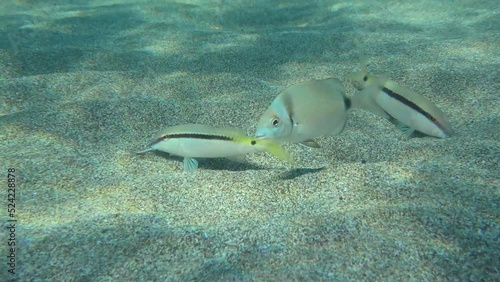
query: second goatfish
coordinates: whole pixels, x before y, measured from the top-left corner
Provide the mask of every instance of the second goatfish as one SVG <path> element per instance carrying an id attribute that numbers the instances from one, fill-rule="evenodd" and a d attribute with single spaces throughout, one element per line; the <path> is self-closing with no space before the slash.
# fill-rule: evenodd
<path id="1" fill-rule="evenodd" d="M 250 153 L 266 151 L 283 160 L 291 161 L 291 157 L 284 151 L 279 143 L 269 140 L 259 140 L 253 137 L 249 137 L 241 130 L 233 128 L 220 128 L 199 124 L 184 124 L 170 127 L 164 130 L 149 144 L 149 148 L 137 153 L 143 153 L 154 150 L 157 150 L 169 153 L 173 155 L 184 157 L 183 163 L 185 171 L 193 171 L 198 167 L 198 163 L 195 158 L 231 158 L 243 156 Z"/>
<path id="2" fill-rule="evenodd" d="M 446 115 L 433 103 L 426 98 L 410 89 L 399 85 L 395 82 L 391 80 L 374 76 L 369 74 L 364 70 L 350 74 L 348 77 L 361 85 L 362 91 L 354 95 L 359 102 L 359 108 L 362 108 L 387 119 L 393 123 L 409 136 L 415 131 L 439 138 L 445 138 L 454 133 Z"/>
<path id="3" fill-rule="evenodd" d="M 281 142 L 298 143 L 307 146 L 316 148 L 321 147 L 312 139 L 316 137 L 341 134 L 345 126 L 347 117 L 347 111 L 350 107 L 350 100 L 345 95 L 345 90 L 339 79 L 333 78 L 327 79 L 309 81 L 291 86 L 278 95 L 268 108 L 262 115 L 257 125 L 255 136 L 260 139 L 273 139 Z"/>

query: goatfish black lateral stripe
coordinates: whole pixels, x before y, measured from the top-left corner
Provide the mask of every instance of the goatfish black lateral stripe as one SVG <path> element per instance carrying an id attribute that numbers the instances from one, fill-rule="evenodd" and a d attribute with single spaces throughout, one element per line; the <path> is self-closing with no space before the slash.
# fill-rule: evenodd
<path id="1" fill-rule="evenodd" d="M 387 94 L 391 97 L 397 100 L 416 111 L 423 115 L 428 119 L 434 122 L 436 119 L 417 105 L 411 101 L 400 95 L 385 87 L 384 88 L 383 86 L 382 91 Z"/>
<path id="2" fill-rule="evenodd" d="M 232 137 L 217 135 L 202 134 L 196 133 L 181 133 L 177 134 L 171 134 L 162 136 L 156 139 L 149 144 L 149 146 L 153 146 L 155 144 L 163 141 L 167 139 L 175 139 L 179 138 L 196 139 L 212 140 L 231 141 L 235 141 Z"/>
<path id="3" fill-rule="evenodd" d="M 422 115 L 430 121 L 432 122 L 442 130 L 445 131 L 445 130 L 435 117 L 420 107 L 416 104 L 402 96 L 389 89 L 383 86 L 382 91 L 391 97 L 399 101 L 403 104 L 409 107 Z"/>

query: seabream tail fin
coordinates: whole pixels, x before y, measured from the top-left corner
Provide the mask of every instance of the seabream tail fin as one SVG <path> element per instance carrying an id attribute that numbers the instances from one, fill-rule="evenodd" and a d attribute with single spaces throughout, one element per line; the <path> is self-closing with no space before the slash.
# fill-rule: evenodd
<path id="1" fill-rule="evenodd" d="M 380 90 L 381 92 L 381 87 L 377 85 L 371 85 L 353 95 L 350 99 L 351 103 L 351 108 L 355 108 L 364 110 L 381 117 L 386 119 L 390 119 L 392 117 L 386 112 L 376 103 L 375 98 L 375 94 L 376 96 Z"/>

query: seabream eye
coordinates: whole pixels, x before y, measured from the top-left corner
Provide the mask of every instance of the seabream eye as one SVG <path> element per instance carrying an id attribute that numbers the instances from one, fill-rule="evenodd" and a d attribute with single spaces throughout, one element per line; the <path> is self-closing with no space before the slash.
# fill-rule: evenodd
<path id="1" fill-rule="evenodd" d="M 279 122 L 277 118 L 275 118 L 272 120 L 272 124 L 275 126 L 276 126 L 280 123 Z"/>

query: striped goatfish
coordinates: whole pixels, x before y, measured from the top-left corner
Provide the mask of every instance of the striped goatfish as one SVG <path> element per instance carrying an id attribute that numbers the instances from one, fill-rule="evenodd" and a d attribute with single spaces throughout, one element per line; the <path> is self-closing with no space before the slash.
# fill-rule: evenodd
<path id="1" fill-rule="evenodd" d="M 307 146 L 316 148 L 320 147 L 312 138 L 323 136 L 333 136 L 341 133 L 345 127 L 347 116 L 347 111 L 350 107 L 350 100 L 345 95 L 345 90 L 339 79 L 333 78 L 327 79 L 309 81 L 291 86 L 278 95 L 268 108 L 261 116 L 257 126 L 255 136 L 259 139 L 273 139 L 281 142 L 298 143 Z"/>
<path id="2" fill-rule="evenodd" d="M 393 123 L 404 132 L 409 135 L 416 131 L 432 136 L 441 138 L 445 138 L 454 133 L 446 115 L 430 101 L 426 98 L 410 89 L 399 85 L 395 82 L 391 80 L 369 75 L 365 70 L 347 75 L 349 78 L 360 84 L 363 90 L 353 96 L 353 102 L 356 97 L 356 107 L 364 109 L 387 119 Z"/>
<path id="3" fill-rule="evenodd" d="M 291 157 L 283 150 L 279 143 L 269 140 L 260 140 L 248 136 L 241 130 L 233 128 L 218 128 L 206 125 L 198 124 L 186 124 L 169 127 L 165 129 L 155 138 L 151 142 L 148 146 L 149 148 L 137 153 L 143 153 L 154 150 L 162 151 L 174 155 L 184 157 L 183 163 L 185 171 L 194 171 L 198 166 L 198 162 L 193 158 L 237 158 L 245 155 L 251 153 L 266 151 L 279 158 L 287 161 L 291 161 Z"/>

